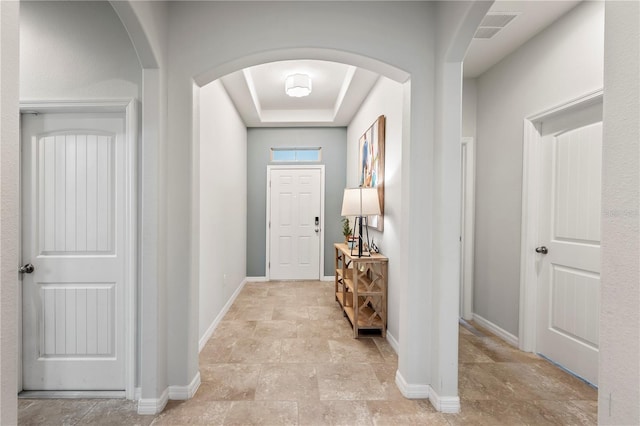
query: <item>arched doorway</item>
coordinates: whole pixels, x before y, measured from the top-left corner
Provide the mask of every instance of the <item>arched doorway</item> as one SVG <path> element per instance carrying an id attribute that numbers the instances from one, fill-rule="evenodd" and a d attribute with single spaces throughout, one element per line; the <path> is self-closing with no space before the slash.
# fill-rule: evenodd
<path id="1" fill-rule="evenodd" d="M 398 70 L 412 76 L 411 83 L 405 85 L 406 101 L 412 108 L 404 121 L 407 131 L 402 143 L 403 180 L 413 183 L 403 190 L 400 231 L 402 251 L 397 267 L 402 270 L 400 359 L 397 381 L 406 397 L 430 398 L 439 409 L 454 411 L 458 409 L 457 387 L 456 342 L 451 340 L 451 330 L 456 330 L 458 290 L 447 283 L 457 282 L 458 267 L 457 240 L 459 224 L 452 224 L 448 217 L 457 217 L 458 177 L 450 182 L 447 170 L 457 170 L 459 152 L 447 148 L 446 140 L 459 138 L 459 87 L 459 62 L 486 5 L 416 3 L 399 5 L 378 3 L 361 7 L 351 4 L 225 4 L 215 3 L 171 4 L 171 15 L 154 15 L 148 8 L 131 2 L 134 18 L 146 21 L 149 46 L 161 46 L 162 56 L 172 58 L 167 64 L 159 59 L 160 68 L 147 73 L 159 104 L 147 104 L 151 128 L 158 130 L 159 150 L 151 167 L 158 190 L 151 193 L 152 209 L 156 206 L 157 239 L 159 250 L 151 258 L 150 274 L 158 280 L 148 287 L 150 298 L 144 302 L 142 324 L 149 331 L 153 344 L 148 352 L 152 362 L 141 371 L 142 395 L 152 397 L 169 384 L 187 385 L 197 371 L 197 283 L 193 281 L 194 261 L 190 225 L 193 221 L 192 136 L 193 87 L 210 81 L 231 71 L 262 62 L 303 57 L 310 47 L 332 55 L 316 58 L 350 62 L 343 57 L 356 56 L 355 66 L 373 60 L 387 76 Z M 167 43 L 160 28 L 168 22 L 171 27 L 171 42 Z M 267 25 L 266 15 L 286 24 L 279 26 Z M 167 353 L 158 357 L 156 348 L 168 348 Z M 383 27 L 368 24 L 372 22 L 384 23 Z"/>

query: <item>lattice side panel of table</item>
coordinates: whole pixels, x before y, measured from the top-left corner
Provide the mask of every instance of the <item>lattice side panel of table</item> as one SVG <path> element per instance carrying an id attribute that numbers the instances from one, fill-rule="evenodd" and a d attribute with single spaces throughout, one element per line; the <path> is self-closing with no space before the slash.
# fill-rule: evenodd
<path id="1" fill-rule="evenodd" d="M 378 263 L 367 263 L 360 266 L 357 271 L 359 287 L 359 292 L 366 293 L 382 293 L 384 290 L 385 278 L 382 265 Z"/>
<path id="2" fill-rule="evenodd" d="M 359 297 L 359 305 L 358 326 L 362 328 L 366 327 L 381 328 L 384 323 L 383 313 L 381 309 L 381 297 L 367 296 L 365 297 Z"/>

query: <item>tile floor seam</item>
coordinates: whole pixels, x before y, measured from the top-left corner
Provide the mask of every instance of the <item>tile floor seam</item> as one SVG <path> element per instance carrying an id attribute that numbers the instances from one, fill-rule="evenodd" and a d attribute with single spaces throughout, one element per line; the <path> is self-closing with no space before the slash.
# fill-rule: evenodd
<path id="1" fill-rule="evenodd" d="M 86 418 L 97 406 L 98 402 L 96 402 L 98 401 L 94 402 L 89 410 L 79 419 L 78 420 L 75 424 L 81 424 L 82 419 Z"/>

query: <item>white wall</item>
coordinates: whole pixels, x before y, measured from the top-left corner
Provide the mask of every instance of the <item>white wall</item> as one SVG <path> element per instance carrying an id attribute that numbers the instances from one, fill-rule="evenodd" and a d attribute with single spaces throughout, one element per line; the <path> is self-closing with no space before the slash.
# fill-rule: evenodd
<path id="1" fill-rule="evenodd" d="M 12 425 L 17 424 L 18 416 L 17 402 L 18 372 L 18 322 L 19 284 L 16 270 L 19 258 L 19 226 L 18 211 L 20 202 L 18 185 L 19 181 L 19 121 L 18 98 L 19 62 L 19 2 L 0 2 L 0 141 L 0 198 L 1 202 L 0 215 L 0 424 Z"/>
<path id="2" fill-rule="evenodd" d="M 639 425 L 640 420 L 640 270 L 638 266 L 640 255 L 640 22 L 640 2 L 606 2 L 604 90 L 604 122 L 602 210 L 602 252 L 600 337 L 598 423 L 605 425 Z"/>
<path id="3" fill-rule="evenodd" d="M 201 341 L 210 335 L 212 325 L 233 294 L 245 279 L 246 263 L 247 169 L 247 130 L 221 83 L 217 80 L 200 89 L 200 212 L 199 313 L 199 337 Z"/>
<path id="4" fill-rule="evenodd" d="M 476 223 L 474 293 L 475 313 L 514 335 L 518 336 L 519 308 L 520 250 L 523 147 L 523 119 L 529 116 L 594 91 L 603 87 L 604 29 L 604 4 L 600 2 L 584 2 L 477 79 Z"/>
<path id="5" fill-rule="evenodd" d="M 167 171 L 167 247 L 171 250 L 166 262 L 167 295 L 173 307 L 169 309 L 168 332 L 170 339 L 168 346 L 169 383 L 187 385 L 197 373 L 197 337 L 185 332 L 198 323 L 198 316 L 193 307 L 198 288 L 192 279 L 190 255 L 191 247 L 190 221 L 193 196 L 191 179 L 192 159 L 192 83 L 205 84 L 229 72 L 267 61 L 303 58 L 334 60 L 368 68 L 404 82 L 410 74 L 414 75 L 411 84 L 411 115 L 410 126 L 413 139 L 403 138 L 403 146 L 411 145 L 419 155 L 403 164 L 403 172 L 414 166 L 416 177 L 429 172 L 431 158 L 419 154 L 433 144 L 433 95 L 433 7 L 431 3 L 395 3 L 373 2 L 364 7 L 360 3 L 340 2 L 328 6 L 320 2 L 175 2 L 170 5 L 169 91 Z M 420 213 L 431 206 L 429 188 L 417 185 L 408 189 L 412 203 L 403 203 L 401 213 L 408 223 L 425 216 Z M 402 359 L 400 367 L 410 383 L 428 384 L 430 379 L 429 366 L 418 356 L 412 355 Z M 416 291 L 423 295 L 431 285 L 430 279 L 424 282 L 422 271 L 416 267 L 406 273 L 409 278 L 402 280 L 409 294 Z M 429 324 L 430 311 L 423 305 L 415 304 L 403 310 L 415 319 L 412 323 Z M 424 325 L 413 331 L 418 335 L 405 339 L 410 346 L 420 345 L 422 352 L 429 347 L 423 344 Z M 427 250 L 403 252 L 403 257 L 418 263 L 431 256 Z M 405 238 L 423 242 L 428 238 L 428 224 Z M 384 25 L 386 31 L 380 31 L 373 21 Z M 271 25 L 274 19 L 288 25 Z"/>
<path id="6" fill-rule="evenodd" d="M 136 53 L 120 20 L 108 2 L 35 2 L 21 3 L 20 20 L 20 99 L 78 99 L 137 98 L 141 91 L 141 69 Z"/>
<path id="7" fill-rule="evenodd" d="M 401 174 L 402 154 L 403 85 L 384 77 L 380 77 L 350 123 L 347 130 L 347 187 L 355 187 L 359 186 L 358 171 L 359 139 L 381 114 L 386 117 L 385 146 L 385 183 L 384 231 L 381 233 L 373 228 L 369 229 L 370 238 L 374 239 L 382 254 L 389 257 L 388 299 L 388 333 L 396 342 L 399 338 L 399 320 L 401 281 L 400 258 L 401 254 L 400 221 L 401 194 L 402 184 Z"/>
<path id="8" fill-rule="evenodd" d="M 477 103 L 477 83 L 476 79 L 465 78 L 463 81 L 462 116 L 462 137 L 469 137 L 476 138 L 476 125 Z"/>
<path id="9" fill-rule="evenodd" d="M 426 294 L 432 310 L 430 346 L 434 348 L 425 362 L 430 362 L 432 375 L 429 399 L 439 411 L 456 412 L 460 410 L 460 400 L 458 396 L 458 351 L 460 282 L 460 241 L 461 175 L 460 171 L 462 106 L 462 61 L 477 27 L 491 6 L 491 2 L 438 2 L 436 58 L 435 98 L 436 102 L 434 130 L 433 162 L 433 206 L 430 210 L 431 217 L 423 216 L 428 220 L 432 220 L 431 236 L 428 240 L 432 247 L 433 253 L 431 264 L 434 284 L 430 293 Z M 410 186 L 430 184 L 415 176 L 410 179 Z M 425 242 L 414 241 L 415 245 L 410 248 L 420 252 Z M 425 265 L 418 264 L 414 267 L 424 269 Z M 419 299 L 408 303 L 421 303 Z M 420 220 L 414 226 L 420 226 Z"/>
<path id="10" fill-rule="evenodd" d="M 138 372 L 141 398 L 138 405 L 139 414 L 154 414 L 163 410 L 166 401 L 163 397 L 168 385 L 167 325 L 168 321 L 168 300 L 165 269 L 167 255 L 166 236 L 166 144 L 167 114 L 168 6 L 167 2 L 123 1 L 109 2 L 120 18 L 134 46 L 143 69 L 141 101 L 141 144 L 139 181 L 140 185 L 140 251 L 139 264 L 140 282 L 139 317 L 141 340 L 138 357 L 142 361 Z"/>

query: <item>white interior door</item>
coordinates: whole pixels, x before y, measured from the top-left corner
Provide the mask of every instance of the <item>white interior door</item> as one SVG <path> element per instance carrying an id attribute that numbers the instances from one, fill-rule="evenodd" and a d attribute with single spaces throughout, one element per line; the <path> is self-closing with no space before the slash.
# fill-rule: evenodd
<path id="1" fill-rule="evenodd" d="M 23 274 L 23 390 L 125 390 L 125 315 L 124 308 L 126 215 L 125 142 L 125 113 L 94 113 L 52 114 L 23 114 L 22 119 L 22 261 L 33 265 L 33 272 Z"/>
<path id="2" fill-rule="evenodd" d="M 296 169 L 292 168 L 271 168 L 269 174 L 270 188 L 269 217 L 270 223 L 269 254 L 269 279 L 282 280 L 305 279 L 316 280 L 320 278 L 321 215 L 321 170 L 317 168 Z"/>
<path id="3" fill-rule="evenodd" d="M 602 108 L 600 104 L 542 122 L 542 167 L 540 175 L 542 181 L 539 216 L 540 220 L 538 256 L 538 304 L 536 350 L 540 353 L 592 383 L 597 384 L 598 366 L 600 283 L 600 257 L 601 179 L 602 157 Z"/>

